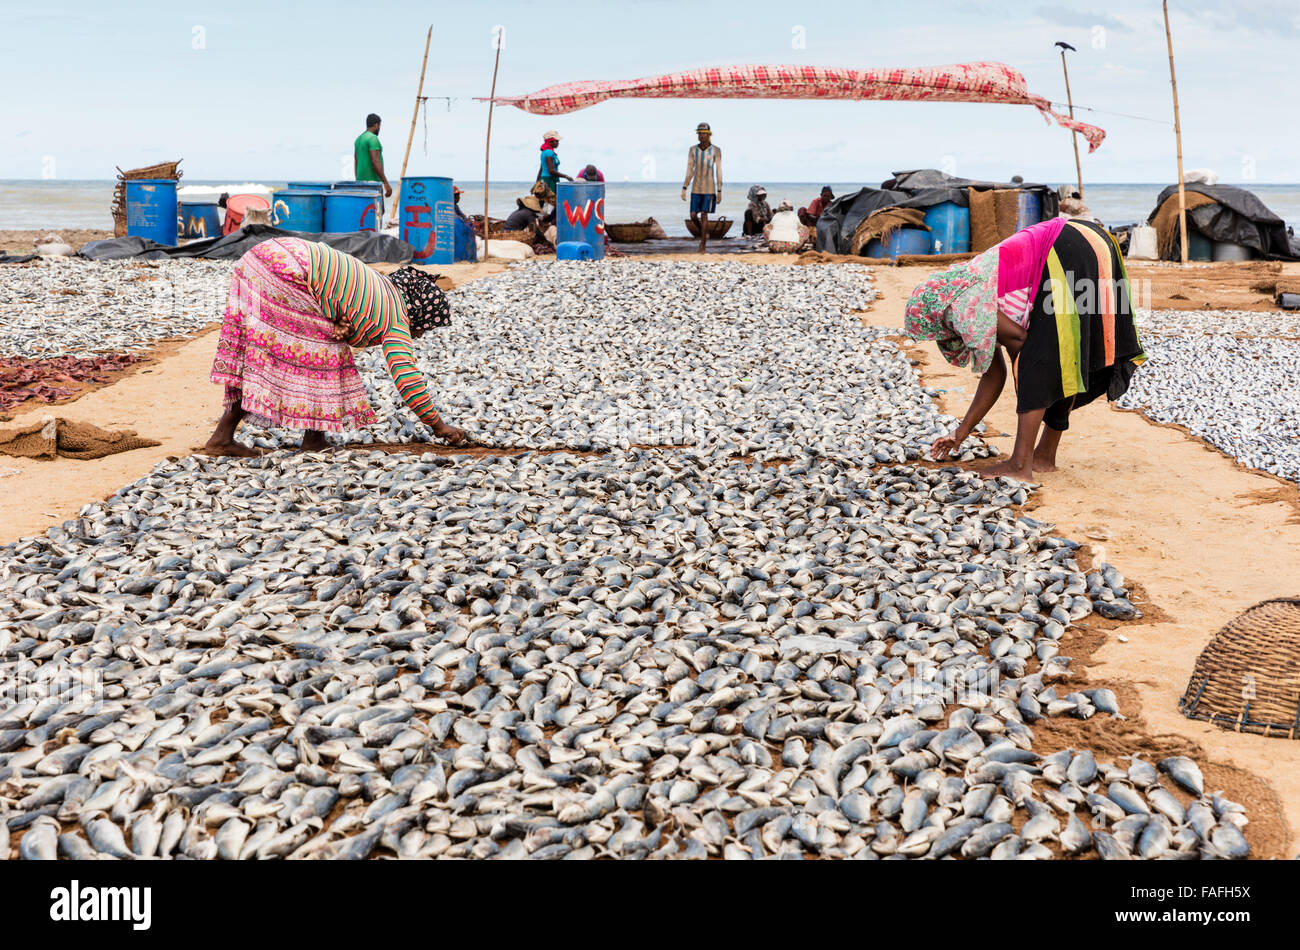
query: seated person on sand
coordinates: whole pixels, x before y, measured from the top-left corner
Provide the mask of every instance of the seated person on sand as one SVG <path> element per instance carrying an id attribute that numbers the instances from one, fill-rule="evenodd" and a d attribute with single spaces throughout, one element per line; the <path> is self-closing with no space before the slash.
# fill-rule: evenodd
<path id="1" fill-rule="evenodd" d="M 937 460 L 953 455 L 997 401 L 1009 374 L 1001 350 L 1006 349 L 1017 394 L 1017 431 L 1011 459 L 980 471 L 986 477 L 1007 476 L 1031 482 L 1034 473 L 1055 471 L 1057 449 L 1071 412 L 1106 394 L 1113 401 L 1126 392 L 1133 373 L 1145 359 L 1134 324 L 1130 290 L 1122 258 L 1113 237 L 1097 224 L 1058 217 L 1022 230 L 982 254 L 931 276 L 913 292 L 906 306 L 905 331 L 912 340 L 935 340 L 947 361 L 982 374 L 968 412 L 953 433 L 934 442 L 930 456 Z"/>
<path id="2" fill-rule="evenodd" d="M 537 197 L 531 194 L 522 198 L 517 199 L 517 208 L 505 220 L 502 228 L 506 231 L 521 231 L 533 229 L 541 217 L 542 207 L 541 203 Z"/>
<path id="3" fill-rule="evenodd" d="M 800 208 L 798 214 L 799 219 L 804 225 L 815 229 L 817 222 L 821 215 L 834 199 L 830 186 L 823 186 L 818 197 L 813 200 L 806 208 Z"/>
<path id="4" fill-rule="evenodd" d="M 762 185 L 755 185 L 750 187 L 747 195 L 748 203 L 743 224 L 742 235 L 749 236 L 762 234 L 765 226 L 772 220 L 773 212 L 767 200 L 767 191 Z"/>
<path id="5" fill-rule="evenodd" d="M 811 229 L 801 224 L 789 201 L 783 201 L 768 223 L 763 227 L 763 234 L 770 251 L 774 253 L 795 253 L 811 240 Z"/>
<path id="6" fill-rule="evenodd" d="M 412 353 L 412 339 L 450 322 L 449 304 L 432 276 L 407 266 L 385 277 L 359 260 L 322 243 L 281 237 L 258 244 L 243 255 L 232 272 L 226 310 L 211 374 L 212 382 L 224 385 L 224 413 L 203 450 L 212 455 L 254 456 L 261 453 L 234 441 L 239 424 L 247 417 L 253 424 L 305 430 L 301 448 L 310 451 L 327 447 L 324 432 L 361 428 L 377 422 L 349 347 L 382 346 L 388 369 L 405 404 L 441 439 L 453 445 L 468 441 L 467 433 L 441 420 Z"/>

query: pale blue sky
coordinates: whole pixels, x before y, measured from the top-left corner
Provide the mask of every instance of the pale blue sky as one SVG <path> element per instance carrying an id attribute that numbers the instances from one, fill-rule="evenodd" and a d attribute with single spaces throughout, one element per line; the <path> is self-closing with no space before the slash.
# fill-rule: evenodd
<path id="1" fill-rule="evenodd" d="M 0 106 L 7 145 L 0 152 L 0 177 L 108 178 L 122 168 L 180 156 L 188 179 L 269 180 L 338 177 L 367 111 L 381 113 L 386 160 L 395 175 L 407 135 L 426 26 L 436 20 L 425 93 L 460 99 L 428 103 L 428 154 L 418 126 L 409 172 L 481 179 L 487 106 L 471 99 L 488 93 L 492 66 L 491 29 L 506 26 L 497 93 L 511 95 L 578 78 L 628 78 L 721 63 L 806 63 L 829 66 L 914 66 L 998 59 L 1024 72 L 1032 92 L 1063 101 L 1064 86 L 1054 40 L 1072 42 L 1071 83 L 1076 104 L 1169 121 L 1171 111 L 1165 43 L 1159 2 L 1106 3 L 1101 0 L 849 2 L 676 2 L 401 2 L 285 4 L 239 0 L 113 4 L 51 0 L 43 5 L 6 5 L 0 45 L 7 94 Z M 974 104 L 622 100 L 559 117 L 535 117 L 509 107 L 495 110 L 492 178 L 532 179 L 541 131 L 554 125 L 562 131 L 564 168 L 593 160 L 613 179 L 678 181 L 696 122 L 711 122 L 729 180 L 878 182 L 894 169 L 948 165 L 958 175 L 1058 182 L 1074 179 L 1069 136 L 1027 107 Z M 1214 167 L 1226 182 L 1300 182 L 1300 136 L 1294 127 L 1294 63 L 1300 51 L 1300 0 L 1172 0 L 1186 167 Z M 1101 150 L 1084 158 L 1085 181 L 1167 182 L 1175 177 L 1173 127 L 1115 116 L 1081 113 L 1110 133 Z M 794 48 L 798 27 L 806 45 Z"/>

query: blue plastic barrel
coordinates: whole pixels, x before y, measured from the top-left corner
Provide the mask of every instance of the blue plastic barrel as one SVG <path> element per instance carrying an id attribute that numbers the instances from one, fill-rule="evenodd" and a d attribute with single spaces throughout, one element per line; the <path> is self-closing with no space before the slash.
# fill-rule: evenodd
<path id="1" fill-rule="evenodd" d="M 879 258 L 888 257 L 895 260 L 901 255 L 928 255 L 932 253 L 931 232 L 915 228 L 898 228 L 890 237 L 888 241 L 883 243 L 877 239 L 870 240 L 865 250 L 865 256 Z"/>
<path id="2" fill-rule="evenodd" d="M 354 181 L 337 181 L 332 183 L 332 189 L 336 190 L 357 191 L 361 190 L 368 191 L 373 191 L 382 196 L 384 190 L 384 186 L 382 182 L 353 180 Z"/>
<path id="3" fill-rule="evenodd" d="M 605 256 L 605 186 L 603 182 L 561 182 L 557 185 L 557 259 L 561 259 L 558 253 L 560 244 L 568 242 L 584 243 L 590 246 L 593 259 L 600 260 Z"/>
<path id="4" fill-rule="evenodd" d="M 970 212 L 968 207 L 962 207 L 953 202 L 943 202 L 928 209 L 924 216 L 925 223 L 930 229 L 931 253 L 939 254 L 966 253 L 970 251 Z"/>
<path id="5" fill-rule="evenodd" d="M 364 232 L 377 232 L 379 209 L 373 193 L 366 191 L 357 191 L 335 190 L 324 195 L 324 231 L 331 233 Z"/>
<path id="6" fill-rule="evenodd" d="M 190 201 L 178 202 L 178 216 L 177 225 L 179 238 L 194 239 L 221 236 L 222 231 L 219 204 L 215 201 L 194 202 Z"/>
<path id="7" fill-rule="evenodd" d="M 1039 193 L 1022 189 L 1018 194 L 1016 231 L 1032 226 L 1041 222 L 1041 203 Z"/>
<path id="8" fill-rule="evenodd" d="M 326 191 L 332 190 L 334 186 L 332 182 L 326 181 L 291 181 L 286 183 L 286 189 L 291 190 Z"/>
<path id="9" fill-rule="evenodd" d="M 453 179 L 445 177 L 403 177 L 401 183 L 399 205 L 399 238 L 416 249 L 412 260 L 420 263 L 433 264 L 450 264 L 463 258 L 457 256 L 456 218 L 454 208 Z"/>
<path id="10" fill-rule="evenodd" d="M 285 189 L 272 194 L 272 225 L 287 230 L 311 233 L 317 233 L 327 230 L 324 223 L 325 205 L 327 191 L 303 189 Z"/>
<path id="11" fill-rule="evenodd" d="M 135 179 L 126 181 L 126 201 L 127 235 L 149 239 L 161 245 L 174 246 L 177 242 L 177 215 L 176 180 Z"/>
<path id="12" fill-rule="evenodd" d="M 1188 261 L 1207 262 L 1214 260 L 1214 242 L 1201 232 L 1190 226 L 1188 230 Z"/>

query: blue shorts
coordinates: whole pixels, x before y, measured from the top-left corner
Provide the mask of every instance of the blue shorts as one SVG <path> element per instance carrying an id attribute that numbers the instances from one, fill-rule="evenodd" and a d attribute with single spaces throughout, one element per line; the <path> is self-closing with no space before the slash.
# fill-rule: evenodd
<path id="1" fill-rule="evenodd" d="M 711 193 L 706 194 L 692 193 L 690 197 L 690 213 L 701 213 L 708 214 L 713 212 L 716 207 L 716 195 Z"/>

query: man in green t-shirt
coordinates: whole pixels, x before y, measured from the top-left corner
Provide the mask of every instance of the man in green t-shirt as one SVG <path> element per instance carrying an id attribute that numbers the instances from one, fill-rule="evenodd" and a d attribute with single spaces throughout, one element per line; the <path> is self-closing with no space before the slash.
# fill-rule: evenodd
<path id="1" fill-rule="evenodd" d="M 378 138 L 381 122 L 380 116 L 372 113 L 366 117 L 366 130 L 357 137 L 354 143 L 354 165 L 356 181 L 379 181 L 383 183 L 385 197 L 392 197 L 392 189 L 385 175 L 382 157 L 382 145 Z"/>

